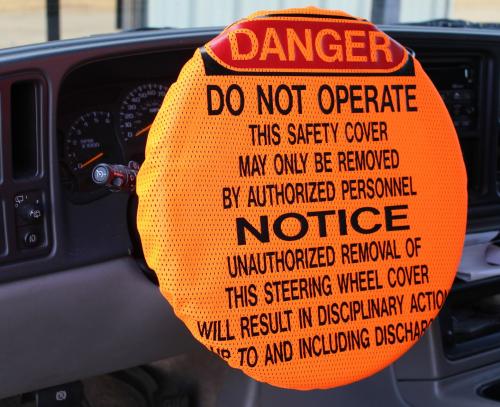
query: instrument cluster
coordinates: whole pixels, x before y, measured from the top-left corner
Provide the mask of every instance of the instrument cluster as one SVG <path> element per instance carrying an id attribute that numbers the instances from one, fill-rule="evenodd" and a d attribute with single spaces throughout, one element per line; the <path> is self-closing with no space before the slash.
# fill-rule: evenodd
<path id="1" fill-rule="evenodd" d="M 60 160 L 63 183 L 75 201 L 87 201 L 99 197 L 102 191 L 92 181 L 91 177 L 92 169 L 100 163 L 126 164 L 131 161 L 142 163 L 149 130 L 156 115 L 161 106 L 169 85 L 161 82 L 134 83 L 119 90 L 112 87 L 92 92 L 99 101 L 88 102 L 89 98 L 88 91 L 77 92 L 66 102 L 69 106 L 60 123 Z M 79 99 L 83 102 L 79 105 L 74 101 Z M 71 105 L 79 107 L 71 109 Z"/>

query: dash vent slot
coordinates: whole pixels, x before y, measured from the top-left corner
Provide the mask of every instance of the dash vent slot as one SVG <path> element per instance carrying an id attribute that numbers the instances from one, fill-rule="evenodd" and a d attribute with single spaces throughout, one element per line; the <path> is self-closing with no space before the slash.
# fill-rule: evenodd
<path id="1" fill-rule="evenodd" d="M 35 80 L 23 80 L 12 83 L 10 95 L 10 106 L 12 158 L 12 170 L 14 179 L 22 179 L 35 177 L 38 173 L 39 168 L 40 134 L 40 120 L 41 116 L 40 107 L 40 96 L 41 90 L 39 81 Z"/>

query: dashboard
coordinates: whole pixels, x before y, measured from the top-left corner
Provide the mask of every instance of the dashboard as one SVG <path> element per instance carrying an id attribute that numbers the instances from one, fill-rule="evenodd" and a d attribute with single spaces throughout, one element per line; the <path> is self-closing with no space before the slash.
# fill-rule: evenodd
<path id="1" fill-rule="evenodd" d="M 0 397 L 6 396 L 144 363 L 198 348 L 162 297 L 143 259 L 135 225 L 136 196 L 124 193 L 111 193 L 91 183 L 90 170 L 99 162 L 126 164 L 130 161 L 142 162 L 149 127 L 167 91 L 194 50 L 218 34 L 218 29 L 165 30 L 123 33 L 0 51 L 0 127 L 3 143 L 0 153 L 0 322 L 9 333 L 0 337 L 0 359 L 4 367 L 0 371 Z M 500 229 L 500 33 L 488 30 L 403 27 L 383 27 L 392 37 L 413 50 L 442 95 L 456 127 L 468 173 L 469 204 L 468 233 Z M 373 378 L 334 393 L 399 399 L 396 381 L 405 384 L 409 396 L 420 382 L 431 385 L 436 381 L 500 361 L 500 349 L 489 342 L 485 348 L 489 352 L 454 352 L 445 346 L 440 328 L 436 325 L 417 347 L 398 363 Z M 288 392 L 292 405 L 303 396 Z M 482 285 L 476 285 L 477 297 L 484 293 Z M 462 294 L 465 288 L 457 285 L 454 292 Z M 274 390 L 266 388 L 271 401 Z"/>
<path id="2" fill-rule="evenodd" d="M 142 164 L 148 131 L 168 89 L 175 80 L 183 62 L 189 58 L 189 53 L 184 54 L 184 58 L 173 64 L 171 55 L 159 53 L 138 57 L 127 57 L 87 64 L 72 71 L 65 80 L 61 89 L 57 122 L 58 130 L 61 181 L 67 191 L 72 202 L 83 204 L 105 196 L 105 190 L 91 182 L 91 171 L 94 166 L 102 162 L 127 165 L 130 160 Z M 486 83 L 491 80 L 491 59 L 486 52 L 478 52 L 476 48 L 453 50 L 434 50 L 410 43 L 413 50 L 438 89 L 449 111 L 459 136 L 468 172 L 470 203 L 481 202 L 487 189 L 476 164 L 483 153 L 481 143 L 482 135 L 490 125 L 486 116 L 486 107 L 490 105 L 485 89 Z M 160 71 L 159 67 L 169 67 L 172 73 Z M 126 65 L 126 70 L 116 69 Z"/>

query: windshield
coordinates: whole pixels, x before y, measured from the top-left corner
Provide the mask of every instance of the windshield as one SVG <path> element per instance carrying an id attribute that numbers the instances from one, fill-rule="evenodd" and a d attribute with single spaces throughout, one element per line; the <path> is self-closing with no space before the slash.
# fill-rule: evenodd
<path id="1" fill-rule="evenodd" d="M 314 5 L 318 7 L 343 10 L 356 16 L 368 19 L 378 24 L 413 23 L 437 19 L 461 19 L 476 22 L 500 22 L 500 9 L 499 0 L 0 0 L 0 48 L 43 42 L 51 40 L 75 38 L 91 35 L 117 32 L 127 30 L 166 27 L 191 27 L 224 26 L 255 11 L 265 9 L 276 9 Z"/>

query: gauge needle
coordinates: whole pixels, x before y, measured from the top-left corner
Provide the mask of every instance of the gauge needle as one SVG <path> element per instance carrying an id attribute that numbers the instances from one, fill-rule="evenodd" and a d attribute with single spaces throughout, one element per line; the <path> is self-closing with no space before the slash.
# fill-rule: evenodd
<path id="1" fill-rule="evenodd" d="M 153 123 L 151 123 L 145 127 L 137 132 L 138 133 L 135 133 L 134 137 L 137 137 L 143 134 L 148 131 L 151 127 Z"/>
<path id="2" fill-rule="evenodd" d="M 80 168 L 84 168 L 102 157 L 105 154 L 102 152 L 100 152 L 93 157 L 89 159 L 80 165 Z"/>

